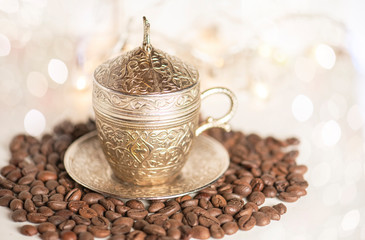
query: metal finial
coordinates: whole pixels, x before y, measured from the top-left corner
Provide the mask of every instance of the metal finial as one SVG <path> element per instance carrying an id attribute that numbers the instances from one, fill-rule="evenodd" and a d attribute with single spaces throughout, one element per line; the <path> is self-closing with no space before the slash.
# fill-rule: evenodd
<path id="1" fill-rule="evenodd" d="M 150 36 L 150 25 L 148 21 L 144 15 L 143 17 L 144 32 L 143 41 L 143 49 L 149 52 L 151 51 Z"/>

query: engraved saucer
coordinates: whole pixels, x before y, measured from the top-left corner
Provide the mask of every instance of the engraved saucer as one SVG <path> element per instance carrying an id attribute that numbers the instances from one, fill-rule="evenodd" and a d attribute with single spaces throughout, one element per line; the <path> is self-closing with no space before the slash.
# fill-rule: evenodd
<path id="1" fill-rule="evenodd" d="M 78 183 L 94 191 L 119 198 L 152 199 L 160 199 L 177 197 L 197 191 L 216 181 L 227 169 L 229 165 L 229 156 L 225 148 L 217 141 L 209 136 L 203 135 L 198 136 L 194 141 L 189 157 L 179 176 L 171 182 L 154 186 L 137 186 L 122 182 L 113 175 L 111 168 L 106 160 L 98 139 L 96 130 L 82 137 L 74 142 L 68 149 L 65 155 L 64 164 L 67 172 Z"/>

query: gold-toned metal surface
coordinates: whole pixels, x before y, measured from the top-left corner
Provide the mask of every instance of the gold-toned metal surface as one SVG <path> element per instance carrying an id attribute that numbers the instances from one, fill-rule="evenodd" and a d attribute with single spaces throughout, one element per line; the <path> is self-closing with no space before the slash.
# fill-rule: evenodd
<path id="1" fill-rule="evenodd" d="M 176 92 L 194 85 L 198 82 L 198 72 L 196 68 L 185 63 L 181 60 L 162 51 L 153 47 L 150 42 L 150 37 L 149 33 L 150 25 L 144 17 L 144 36 L 142 46 L 109 60 L 97 68 L 94 74 L 96 81 L 101 85 L 109 89 L 129 95 L 146 95 L 166 93 Z"/>
<path id="2" fill-rule="evenodd" d="M 222 145 L 211 137 L 202 135 L 196 138 L 193 145 L 187 162 L 180 173 L 175 180 L 167 183 L 154 186 L 139 186 L 126 183 L 119 180 L 114 176 L 111 168 L 108 164 L 99 142 L 96 136 L 96 132 L 92 132 L 75 141 L 68 149 L 65 155 L 64 161 L 65 167 L 69 175 L 78 183 L 92 190 L 105 194 L 121 198 L 154 199 L 158 199 L 176 197 L 197 191 L 216 181 L 226 170 L 229 164 L 229 157 L 227 152 Z"/>
<path id="3" fill-rule="evenodd" d="M 230 90 L 223 88 L 216 88 L 210 89 L 200 94 L 200 87 L 197 70 L 178 59 L 152 47 L 149 33 L 150 25 L 144 17 L 144 33 L 142 46 L 107 62 L 96 69 L 93 87 L 93 104 L 99 140 L 106 157 L 116 177 L 126 182 L 137 185 L 155 185 L 171 181 L 179 174 L 187 159 L 195 137 L 208 128 L 219 127 L 229 130 L 228 122 L 231 118 L 236 108 L 236 98 Z M 200 126 L 198 124 L 201 100 L 213 94 L 225 94 L 230 98 L 231 104 L 229 111 L 225 116 L 219 119 L 214 119 L 210 117 Z"/>

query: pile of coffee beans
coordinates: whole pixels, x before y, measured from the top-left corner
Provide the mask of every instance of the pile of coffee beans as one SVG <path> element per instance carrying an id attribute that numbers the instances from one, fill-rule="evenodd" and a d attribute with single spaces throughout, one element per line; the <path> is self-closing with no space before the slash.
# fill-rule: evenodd
<path id="1" fill-rule="evenodd" d="M 39 234 L 40 238 L 46 240 L 60 239 L 69 240 L 77 239 L 84 240 L 109 237 L 109 239 L 161 240 L 222 238 L 235 233 L 240 230 L 247 231 L 256 226 L 264 226 L 273 221 L 278 221 L 287 210 L 283 202 L 273 206 L 263 206 L 266 198 L 277 198 L 285 202 L 293 202 L 305 195 L 308 184 L 303 175 L 307 170 L 307 166 L 295 164 L 298 151 L 292 148 L 300 142 L 295 138 L 281 140 L 271 137 L 263 138 L 255 134 L 246 135 L 242 132 L 234 131 L 227 133 L 220 129 L 211 129 L 206 133 L 223 143 L 230 155 L 230 165 L 224 176 L 210 186 L 200 191 L 193 197 L 188 195 L 172 199 L 151 201 L 147 204 L 135 199 L 123 201 L 119 199 L 101 195 L 79 185 L 68 176 L 63 163 L 64 154 L 70 144 L 79 137 L 95 129 L 95 123 L 91 119 L 87 123 L 73 124 L 67 120 L 55 127 L 52 134 L 46 134 L 39 139 L 22 134 L 15 136 L 10 143 L 11 158 L 8 165 L 1 169 L 0 184 L 0 205 L 11 209 L 11 219 L 16 222 L 29 222 L 20 228 L 20 233 L 27 236 Z"/>

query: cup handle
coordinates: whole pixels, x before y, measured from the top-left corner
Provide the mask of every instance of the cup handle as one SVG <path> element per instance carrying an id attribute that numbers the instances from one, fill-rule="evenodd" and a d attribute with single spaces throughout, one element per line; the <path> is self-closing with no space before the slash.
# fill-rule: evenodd
<path id="1" fill-rule="evenodd" d="M 231 127 L 228 123 L 228 122 L 233 116 L 237 107 L 237 101 L 236 97 L 232 91 L 226 88 L 220 87 L 216 87 L 214 88 L 208 89 L 201 93 L 201 100 L 203 100 L 207 97 L 214 94 L 224 94 L 228 96 L 230 100 L 230 109 L 228 113 L 222 117 L 217 119 L 212 118 L 214 117 L 209 117 L 197 128 L 195 133 L 197 137 L 199 135 L 204 131 L 207 130 L 207 129 L 217 127 L 225 129 L 226 131 L 230 131 Z"/>

